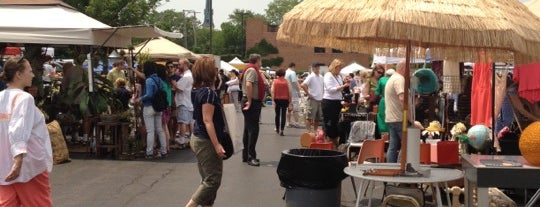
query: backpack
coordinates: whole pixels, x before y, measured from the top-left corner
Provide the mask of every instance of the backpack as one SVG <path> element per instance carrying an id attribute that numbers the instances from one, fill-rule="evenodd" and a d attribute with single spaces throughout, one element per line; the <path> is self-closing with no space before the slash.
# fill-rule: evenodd
<path id="1" fill-rule="evenodd" d="M 165 110 L 168 106 L 168 102 L 166 96 L 166 94 L 161 85 L 161 82 L 154 81 L 156 80 L 152 78 L 153 81 L 158 85 L 158 89 L 156 93 L 154 95 L 152 99 L 152 105 L 153 109 L 157 112 L 161 112 Z"/>

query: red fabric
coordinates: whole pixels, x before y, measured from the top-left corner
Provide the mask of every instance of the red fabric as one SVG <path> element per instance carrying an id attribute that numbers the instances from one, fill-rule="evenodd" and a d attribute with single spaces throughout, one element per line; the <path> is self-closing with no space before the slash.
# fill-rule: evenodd
<path id="1" fill-rule="evenodd" d="M 486 126 L 491 127 L 492 103 L 491 76 L 492 78 L 492 62 L 480 62 L 474 64 L 473 71 L 473 75 L 471 97 L 471 125 L 481 124 Z"/>
<path id="2" fill-rule="evenodd" d="M 529 102 L 533 104 L 540 101 L 540 83 L 539 79 L 540 75 L 540 62 L 534 63 L 524 65 L 516 66 L 514 69 L 514 74 L 513 78 L 514 82 L 519 83 L 518 93 L 520 97 L 524 98 Z"/>
<path id="3" fill-rule="evenodd" d="M 263 101 L 265 96 L 266 91 L 265 90 L 265 83 L 260 72 L 260 68 L 254 64 L 250 63 L 248 63 L 246 67 L 246 71 L 250 68 L 254 68 L 257 74 L 258 82 L 258 95 L 259 95 L 258 99 L 261 101 Z"/>
<path id="4" fill-rule="evenodd" d="M 46 207 L 52 207 L 51 191 L 48 172 L 44 170 L 44 172 L 31 179 L 31 180 L 25 183 L 16 183 L 9 185 L 4 186 L 0 185 L 0 206 L 7 207 L 33 206 Z"/>
<path id="5" fill-rule="evenodd" d="M 288 83 L 286 79 L 282 77 L 278 78 L 273 81 L 274 93 L 274 100 L 289 100 L 289 90 Z"/>

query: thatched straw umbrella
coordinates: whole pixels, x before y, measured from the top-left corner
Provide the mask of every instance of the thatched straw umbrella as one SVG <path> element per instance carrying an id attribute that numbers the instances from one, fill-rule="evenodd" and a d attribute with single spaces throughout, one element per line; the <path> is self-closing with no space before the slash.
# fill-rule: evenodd
<path id="1" fill-rule="evenodd" d="M 464 61 L 473 61 L 478 59 L 476 54 L 484 54 L 494 60 L 519 62 L 523 63 L 532 61 L 530 57 L 540 57 L 540 19 L 531 13 L 523 4 L 515 0 L 434 0 L 304 0 L 285 15 L 284 20 L 278 32 L 277 40 L 301 45 L 336 48 L 345 51 L 372 53 L 378 48 L 407 47 L 406 60 L 409 63 L 411 46 L 429 48 L 432 56 L 447 59 L 454 59 Z M 407 129 L 403 126 L 401 172 L 405 169 Z M 409 89 L 409 64 L 406 63 L 405 87 Z M 404 126 L 407 121 L 408 100 L 404 100 Z M 408 98 L 408 89 L 403 96 Z"/>

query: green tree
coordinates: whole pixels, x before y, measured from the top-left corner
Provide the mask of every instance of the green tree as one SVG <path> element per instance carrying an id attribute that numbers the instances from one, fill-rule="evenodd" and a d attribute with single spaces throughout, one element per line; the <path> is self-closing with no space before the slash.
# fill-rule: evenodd
<path id="1" fill-rule="evenodd" d="M 89 0 L 88 6 L 85 7 L 84 13 L 108 25 L 113 26 L 136 25 L 143 23 L 147 16 L 156 10 L 156 9 L 160 4 L 161 0 L 110 0 L 106 1 L 100 0 Z"/>
<path id="2" fill-rule="evenodd" d="M 161 29 L 166 31 L 181 32 L 185 37 L 181 39 L 172 39 L 170 40 L 188 49 L 192 50 L 195 46 L 195 40 L 194 36 L 199 29 L 200 21 L 199 21 L 191 16 L 184 16 L 184 13 L 173 10 L 165 10 L 161 12 L 154 12 L 148 15 L 145 21 L 146 24 L 154 25 Z M 185 43 L 187 39 L 187 44 Z"/>
<path id="3" fill-rule="evenodd" d="M 81 12 L 84 12 L 89 4 L 89 1 L 91 0 L 64 0 L 62 1 L 70 5 L 76 9 Z"/>
<path id="4" fill-rule="evenodd" d="M 214 48 L 214 53 L 226 57 L 231 57 L 238 56 L 242 58 L 245 56 L 245 31 L 246 19 L 254 17 L 262 17 L 262 15 L 253 13 L 252 11 L 246 10 L 235 9 L 232 14 L 229 15 L 228 21 L 221 24 L 221 31 L 214 35 L 214 37 L 219 38 L 215 41 Z"/>
<path id="5" fill-rule="evenodd" d="M 269 24 L 274 25 L 280 25 L 283 19 L 283 15 L 289 11 L 295 6 L 301 2 L 303 0 L 274 0 L 268 4 L 268 8 L 266 9 L 265 10 L 266 14 L 265 19 Z"/>

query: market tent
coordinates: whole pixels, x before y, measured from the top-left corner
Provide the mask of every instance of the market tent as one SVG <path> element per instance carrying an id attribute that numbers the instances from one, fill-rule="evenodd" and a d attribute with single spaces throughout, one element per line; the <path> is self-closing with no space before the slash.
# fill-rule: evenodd
<path id="1" fill-rule="evenodd" d="M 373 55 L 373 64 L 371 65 L 380 64 L 397 64 L 399 61 L 405 59 L 403 58 L 397 57 L 381 56 L 377 55 Z M 410 63 L 423 63 L 427 60 L 424 59 L 418 58 L 411 58 Z"/>
<path id="2" fill-rule="evenodd" d="M 238 70 L 235 67 L 226 62 L 222 60 L 220 62 L 220 69 L 222 69 L 226 71 L 227 72 L 231 71 L 232 70 Z"/>
<path id="3" fill-rule="evenodd" d="M 167 59 L 190 58 L 196 58 L 200 56 L 179 45 L 165 38 L 161 37 L 156 37 L 158 38 L 153 38 L 148 40 L 134 47 L 133 51 L 136 53 L 140 52 L 148 54 L 152 59 Z"/>
<path id="4" fill-rule="evenodd" d="M 353 73 L 360 70 L 364 70 L 367 69 L 367 68 L 355 62 L 352 63 L 341 69 L 340 74 L 345 75 L 349 75 L 347 74 Z"/>
<path id="5" fill-rule="evenodd" d="M 246 64 L 242 61 L 237 57 L 235 57 L 235 58 L 227 63 L 232 64 Z"/>
<path id="6" fill-rule="evenodd" d="M 246 64 L 247 63 L 242 62 L 238 57 L 235 57 L 234 59 L 228 62 L 231 65 L 240 70 L 243 70 L 245 68 Z"/>
<path id="7" fill-rule="evenodd" d="M 166 33 L 152 26 L 118 27 L 111 27 L 83 14 L 72 7 L 58 0 L 42 0 L 38 1 L 22 0 L 0 0 L 0 42 L 9 43 L 29 43 L 59 45 L 94 45 L 114 47 L 125 47 L 131 44 L 132 37 L 143 38 L 148 38 L 160 36 L 173 36 L 177 38 L 181 36 L 181 34 Z"/>

